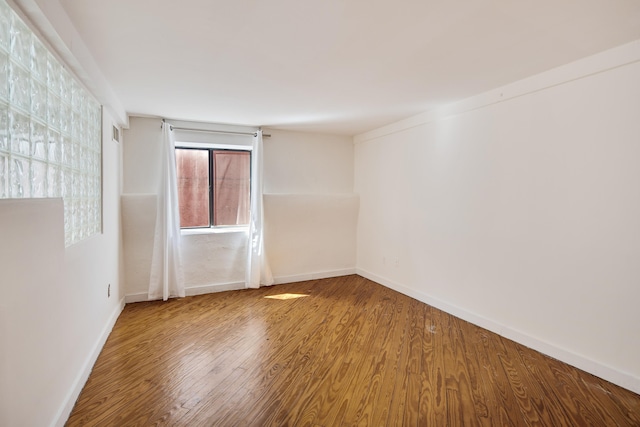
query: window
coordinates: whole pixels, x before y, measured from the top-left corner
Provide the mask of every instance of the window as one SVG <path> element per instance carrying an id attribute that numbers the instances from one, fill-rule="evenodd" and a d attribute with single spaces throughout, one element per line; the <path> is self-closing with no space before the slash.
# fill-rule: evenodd
<path id="1" fill-rule="evenodd" d="M 246 150 L 235 150 L 211 148 L 193 148 L 177 147 L 176 155 L 177 181 L 181 228 L 195 228 L 248 225 L 250 216 L 250 196 L 251 152 Z"/>
<path id="2" fill-rule="evenodd" d="M 101 232 L 101 107 L 45 46 L 22 19 L 10 8 L 5 0 L 0 0 L 0 198 L 29 198 L 60 197 L 64 198 L 64 226 L 66 247 Z"/>

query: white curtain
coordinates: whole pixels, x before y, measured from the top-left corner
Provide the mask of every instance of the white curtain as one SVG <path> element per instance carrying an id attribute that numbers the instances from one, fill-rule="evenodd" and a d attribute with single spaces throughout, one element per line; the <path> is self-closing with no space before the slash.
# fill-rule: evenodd
<path id="1" fill-rule="evenodd" d="M 263 158 L 262 154 L 263 144 L 262 131 L 259 130 L 253 140 L 252 161 L 251 192 L 251 207 L 247 261 L 246 276 L 246 287 L 251 288 L 257 288 L 261 285 L 269 286 L 273 284 L 273 277 L 269 267 L 264 247 L 264 233 L 263 226 L 264 222 L 263 199 Z"/>
<path id="2" fill-rule="evenodd" d="M 161 146 L 162 153 L 161 168 L 161 177 L 157 200 L 157 212 L 152 262 L 148 295 L 149 300 L 161 299 L 166 300 L 171 297 L 185 297 L 182 266 L 180 252 L 180 223 L 176 172 L 175 143 L 170 124 L 164 124 Z"/>

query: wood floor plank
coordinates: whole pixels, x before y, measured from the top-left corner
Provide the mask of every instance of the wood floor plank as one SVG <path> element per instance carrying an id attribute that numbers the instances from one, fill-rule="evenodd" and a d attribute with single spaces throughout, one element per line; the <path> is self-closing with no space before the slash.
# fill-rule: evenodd
<path id="1" fill-rule="evenodd" d="M 475 419 L 480 426 L 491 426 L 493 423 L 489 416 L 489 410 L 487 401 L 490 397 L 482 388 L 482 380 L 479 373 L 480 369 L 477 362 L 477 356 L 473 348 L 473 341 L 476 335 L 468 329 L 470 325 L 468 322 L 452 317 L 452 331 L 456 332 L 458 341 L 460 342 L 458 357 L 461 371 L 468 380 L 469 396 L 470 400 L 469 404 L 474 408 Z"/>
<path id="2" fill-rule="evenodd" d="M 444 337 L 441 321 L 443 313 L 430 306 L 425 306 L 425 329 L 423 333 L 423 356 L 421 374 L 421 384 L 420 425 L 448 425 L 449 421 L 447 415 L 447 402 L 445 382 Z"/>
<path id="3" fill-rule="evenodd" d="M 411 398 L 409 391 L 415 389 L 409 385 L 410 381 L 417 379 L 411 375 L 411 365 L 410 361 L 411 351 L 411 327 L 410 329 L 413 300 L 401 298 L 402 302 L 398 312 L 399 330 L 401 327 L 401 333 L 396 336 L 397 342 L 392 346 L 397 346 L 398 349 L 393 356 L 395 360 L 393 368 L 390 372 L 396 376 L 393 385 L 392 403 L 389 409 L 388 425 L 414 425 L 411 419 L 410 406 L 409 402 Z"/>
<path id="4" fill-rule="evenodd" d="M 541 400 L 541 393 L 535 393 L 536 382 L 527 377 L 519 362 L 513 353 L 509 351 L 510 344 L 509 340 L 497 339 L 492 341 L 493 347 L 498 360 L 507 377 L 510 386 L 510 390 L 514 397 L 520 412 L 527 425 L 554 426 L 553 420 L 549 418 L 545 407 L 535 404 Z M 564 421 L 556 425 L 570 425 L 563 411 L 555 416 Z M 539 413 L 542 408 L 543 414 Z"/>
<path id="5" fill-rule="evenodd" d="M 356 343 L 355 351 L 360 352 L 359 358 L 361 362 L 356 368 L 351 382 L 351 386 L 348 392 L 353 397 L 347 403 L 342 423 L 348 425 L 368 425 L 370 417 L 380 391 L 381 377 L 381 368 L 385 364 L 380 362 L 380 356 L 385 361 L 386 355 L 382 351 L 389 327 L 385 313 L 390 307 L 385 303 L 389 298 L 385 292 L 377 292 L 378 298 L 371 300 L 371 309 L 367 310 L 363 331 Z"/>
<path id="6" fill-rule="evenodd" d="M 269 331 L 274 328 L 268 327 L 265 331 L 269 334 L 268 343 L 264 342 L 263 351 L 254 353 L 245 365 L 245 382 L 239 382 L 235 385 L 238 390 L 232 398 L 235 403 L 235 407 L 227 408 L 227 412 L 218 411 L 217 418 L 221 424 L 228 419 L 232 419 L 235 415 L 234 410 L 238 408 L 250 408 L 244 410 L 244 414 L 254 419 L 261 419 L 269 414 L 261 409 L 270 407 L 269 402 L 278 396 L 268 392 L 275 387 L 282 389 L 292 381 L 291 375 L 296 372 L 287 368 L 300 353 L 301 344 L 316 334 L 308 332 L 307 328 L 315 326 L 310 317 L 304 317 L 304 313 L 298 313 L 295 322 L 287 322 L 271 333 Z M 261 400 L 265 404 L 255 408 L 249 403 L 256 400 Z M 293 299 L 290 304 L 294 309 L 298 301 Z M 293 335 L 303 339 L 297 340 L 288 339 Z M 296 362 L 296 368 L 302 368 L 302 362 Z M 261 364 L 256 362 L 256 360 L 265 361 Z M 283 307 L 279 307 L 278 312 L 282 311 Z M 284 336 L 290 337 L 285 341 Z"/>
<path id="7" fill-rule="evenodd" d="M 350 306 L 358 301 L 363 302 L 362 288 L 356 280 L 349 288 L 349 293 L 343 294 L 344 298 L 339 301 L 333 301 L 332 309 L 326 312 L 318 332 L 311 335 L 313 338 L 300 354 L 307 361 L 302 368 L 295 371 L 301 375 L 302 380 L 295 380 L 285 392 L 285 397 L 275 417 L 271 419 L 274 425 L 285 425 L 316 424 L 316 419 L 325 417 L 327 403 L 332 398 L 316 390 L 330 386 L 331 376 L 325 370 L 339 364 L 347 355 L 345 344 L 340 338 L 336 339 L 336 334 L 348 338 L 351 325 L 349 319 L 354 317 L 350 314 L 346 316 L 335 316 L 335 312 L 350 313 Z M 339 351 L 335 352 L 340 346 L 344 347 L 341 356 Z M 344 306 L 340 309 L 335 308 L 339 306 Z M 364 312 L 366 306 L 361 308 Z M 357 333 L 353 338 L 358 338 Z"/>
<path id="8" fill-rule="evenodd" d="M 162 302 L 128 304 L 115 325 L 68 420 L 67 426 L 306 426 L 310 427 L 424 425 L 513 426 L 640 425 L 640 396 L 356 275 L 256 289 L 205 295 Z"/>
<path id="9" fill-rule="evenodd" d="M 575 403 L 566 407 L 574 406 L 579 409 L 575 417 L 582 420 L 581 422 L 591 425 L 617 425 L 623 420 L 618 417 L 617 411 L 608 405 L 604 407 L 606 401 L 595 396 L 590 388 L 581 383 L 581 377 L 587 378 L 589 374 L 581 372 L 558 361 L 547 357 L 539 353 L 530 351 L 525 347 L 513 342 L 514 347 L 518 353 L 523 364 L 534 377 L 538 379 L 538 383 L 542 386 L 549 383 L 555 384 L 555 388 L 544 391 L 555 396 L 556 400 L 570 399 Z"/>
<path id="10" fill-rule="evenodd" d="M 377 369 L 382 365 L 378 362 L 378 356 L 387 361 L 388 355 L 383 351 L 385 347 L 384 340 L 390 338 L 386 331 L 393 330 L 382 311 L 383 316 L 378 322 L 370 321 L 368 331 L 362 334 L 365 339 L 357 349 L 361 354 L 356 356 L 362 361 L 354 363 L 354 375 L 346 391 L 348 398 L 342 414 L 331 421 L 336 425 L 355 425 L 364 423 L 364 419 L 357 420 L 366 409 L 367 403 L 373 403 L 368 409 L 373 409 L 378 402 L 381 381 L 377 377 L 374 381 L 373 376 L 379 377 L 383 373 Z M 368 398 L 369 402 L 363 400 L 364 395 Z"/>
<path id="11" fill-rule="evenodd" d="M 465 364 L 464 353 L 464 342 L 457 325 L 456 319 L 452 315 L 444 314 L 441 318 L 443 332 L 445 341 L 443 346 L 445 359 L 445 384 L 447 396 L 448 417 L 452 424 L 457 425 L 475 426 L 479 425 L 475 412 L 474 400 L 472 396 L 470 380 Z"/>
<path id="12" fill-rule="evenodd" d="M 312 400 L 318 395 L 323 397 L 322 402 L 318 401 L 307 409 L 302 411 L 301 419 L 309 420 L 322 425 L 338 425 L 344 416 L 344 412 L 349 402 L 349 387 L 353 380 L 354 374 L 363 360 L 359 351 L 358 340 L 362 333 L 365 321 L 362 311 L 374 294 L 366 287 L 362 287 L 360 292 L 354 294 L 353 305 L 345 308 L 345 313 L 350 314 L 341 320 L 334 334 L 330 334 L 326 345 L 332 349 L 315 374 L 320 381 L 320 385 L 311 396 Z M 310 418 L 310 412 L 314 414 L 314 419 Z"/>
<path id="13" fill-rule="evenodd" d="M 384 365 L 382 371 L 382 379 L 380 391 L 377 397 L 377 401 L 373 408 L 372 419 L 383 425 L 387 425 L 390 418 L 396 414 L 396 410 L 391 403 L 394 398 L 394 392 L 398 371 L 398 361 L 403 350 L 403 340 L 406 332 L 404 326 L 401 322 L 405 314 L 407 300 L 398 294 L 390 294 L 387 302 L 389 309 L 385 314 L 388 327 L 385 333 L 385 340 L 381 349 L 381 357 L 384 357 Z M 396 404 L 401 400 L 396 399 Z"/>
<path id="14" fill-rule="evenodd" d="M 494 334 L 470 324 L 467 324 L 466 334 L 473 337 L 471 341 L 473 345 L 474 353 L 469 356 L 468 363 L 478 365 L 482 388 L 481 393 L 486 399 L 488 418 L 494 426 L 498 419 L 498 425 L 505 426 L 523 426 L 527 425 L 521 416 L 515 397 L 510 388 L 509 381 L 503 368 L 492 361 L 496 355 L 491 340 L 499 338 Z"/>

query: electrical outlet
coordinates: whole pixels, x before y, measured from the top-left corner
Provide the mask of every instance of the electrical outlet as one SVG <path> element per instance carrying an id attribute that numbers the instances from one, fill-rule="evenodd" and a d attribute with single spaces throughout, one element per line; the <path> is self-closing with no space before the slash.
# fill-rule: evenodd
<path id="1" fill-rule="evenodd" d="M 111 293 L 110 289 L 111 285 L 109 283 L 108 286 L 108 293 L 107 291 L 108 295 L 108 299 L 110 297 L 110 293 Z"/>

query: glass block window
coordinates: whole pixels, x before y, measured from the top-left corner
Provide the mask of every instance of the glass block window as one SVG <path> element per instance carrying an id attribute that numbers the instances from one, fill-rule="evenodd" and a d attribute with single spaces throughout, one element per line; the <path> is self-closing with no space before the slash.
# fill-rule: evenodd
<path id="1" fill-rule="evenodd" d="M 64 201 L 65 244 L 67 246 L 101 232 L 101 108 L 98 103 L 48 50 L 48 49 L 4 0 L 0 0 L 0 198 L 27 198 L 62 197 Z"/>

